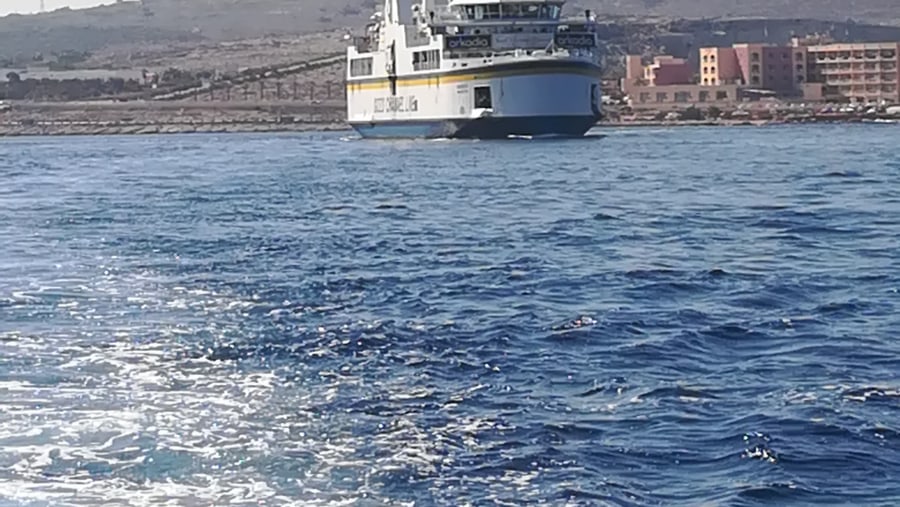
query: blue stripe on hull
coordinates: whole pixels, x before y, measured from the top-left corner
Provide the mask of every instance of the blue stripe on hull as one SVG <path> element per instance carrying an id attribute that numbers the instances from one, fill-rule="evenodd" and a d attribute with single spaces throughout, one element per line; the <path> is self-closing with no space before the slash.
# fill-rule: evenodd
<path id="1" fill-rule="evenodd" d="M 395 138 L 460 138 L 483 139 L 503 139 L 513 136 L 554 136 L 577 137 L 583 136 L 596 122 L 598 117 L 590 115 L 582 116 L 544 116 L 522 117 L 489 117 L 472 120 L 397 121 L 391 121 L 372 123 L 356 123 L 351 125 L 362 137 L 386 139 Z"/>
<path id="2" fill-rule="evenodd" d="M 356 124 L 350 124 L 363 138 L 386 139 L 421 138 L 433 138 L 452 137 L 458 128 L 452 122 L 440 121 L 429 121 L 425 122 L 413 121 L 391 121 L 387 122 Z"/>

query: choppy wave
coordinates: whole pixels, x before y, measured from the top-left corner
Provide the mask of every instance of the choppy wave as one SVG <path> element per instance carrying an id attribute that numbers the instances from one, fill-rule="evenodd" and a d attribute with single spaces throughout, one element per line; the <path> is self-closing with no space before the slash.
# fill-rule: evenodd
<path id="1" fill-rule="evenodd" d="M 246 505 L 740 505 L 857 503 L 886 506 L 900 502 L 900 426 L 900 348 L 897 344 L 900 216 L 897 156 L 885 128 L 843 127 L 844 144 L 819 142 L 831 127 L 743 130 L 659 130 L 580 141 L 493 143 L 368 143 L 331 136 L 213 136 L 18 140 L 0 142 L 0 157 L 15 163 L 0 170 L 0 497 L 12 505 Z M 701 156 L 717 143 L 729 150 L 729 157 Z M 845 147 L 867 144 L 872 149 L 852 153 Z"/>

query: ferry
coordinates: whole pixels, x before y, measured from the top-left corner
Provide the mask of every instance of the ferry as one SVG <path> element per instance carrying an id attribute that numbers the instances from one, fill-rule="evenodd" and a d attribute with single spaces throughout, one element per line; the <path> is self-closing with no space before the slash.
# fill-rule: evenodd
<path id="1" fill-rule="evenodd" d="M 364 36 L 356 37 L 347 49 L 347 122 L 364 138 L 474 138 L 478 139 L 550 136 L 581 137 L 602 117 L 601 70 L 595 17 L 589 10 L 572 18 L 563 17 L 564 0 L 417 0 L 410 8 L 411 20 L 402 20 L 398 0 L 385 0 L 382 10 L 371 17 Z"/>

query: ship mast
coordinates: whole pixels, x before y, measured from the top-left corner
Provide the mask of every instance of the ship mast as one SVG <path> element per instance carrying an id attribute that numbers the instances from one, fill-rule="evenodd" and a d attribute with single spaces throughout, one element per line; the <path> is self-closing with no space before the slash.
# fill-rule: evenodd
<path id="1" fill-rule="evenodd" d="M 398 0 L 386 0 L 384 9 L 384 13 L 385 23 L 395 25 L 400 24 L 400 16 L 399 9 Z"/>

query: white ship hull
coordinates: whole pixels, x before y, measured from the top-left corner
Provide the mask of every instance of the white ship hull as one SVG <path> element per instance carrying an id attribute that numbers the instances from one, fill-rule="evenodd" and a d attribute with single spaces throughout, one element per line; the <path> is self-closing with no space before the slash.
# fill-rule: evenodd
<path id="1" fill-rule="evenodd" d="M 416 74 L 398 77 L 393 88 L 390 79 L 380 78 L 350 82 L 348 86 L 348 121 L 363 137 L 382 138 L 502 138 L 513 136 L 583 136 L 600 118 L 599 68 L 587 62 L 546 58 L 458 70 Z M 476 98 L 476 89 L 490 89 L 490 107 L 481 107 Z"/>
<path id="2" fill-rule="evenodd" d="M 412 7 L 412 24 L 400 22 L 398 0 L 385 0 L 383 12 L 374 14 L 364 37 L 355 39 L 347 54 L 348 123 L 364 137 L 395 138 L 504 138 L 512 136 L 583 136 L 601 117 L 601 73 L 595 20 L 588 10 L 582 18 L 561 19 L 564 0 L 419 0 Z"/>

